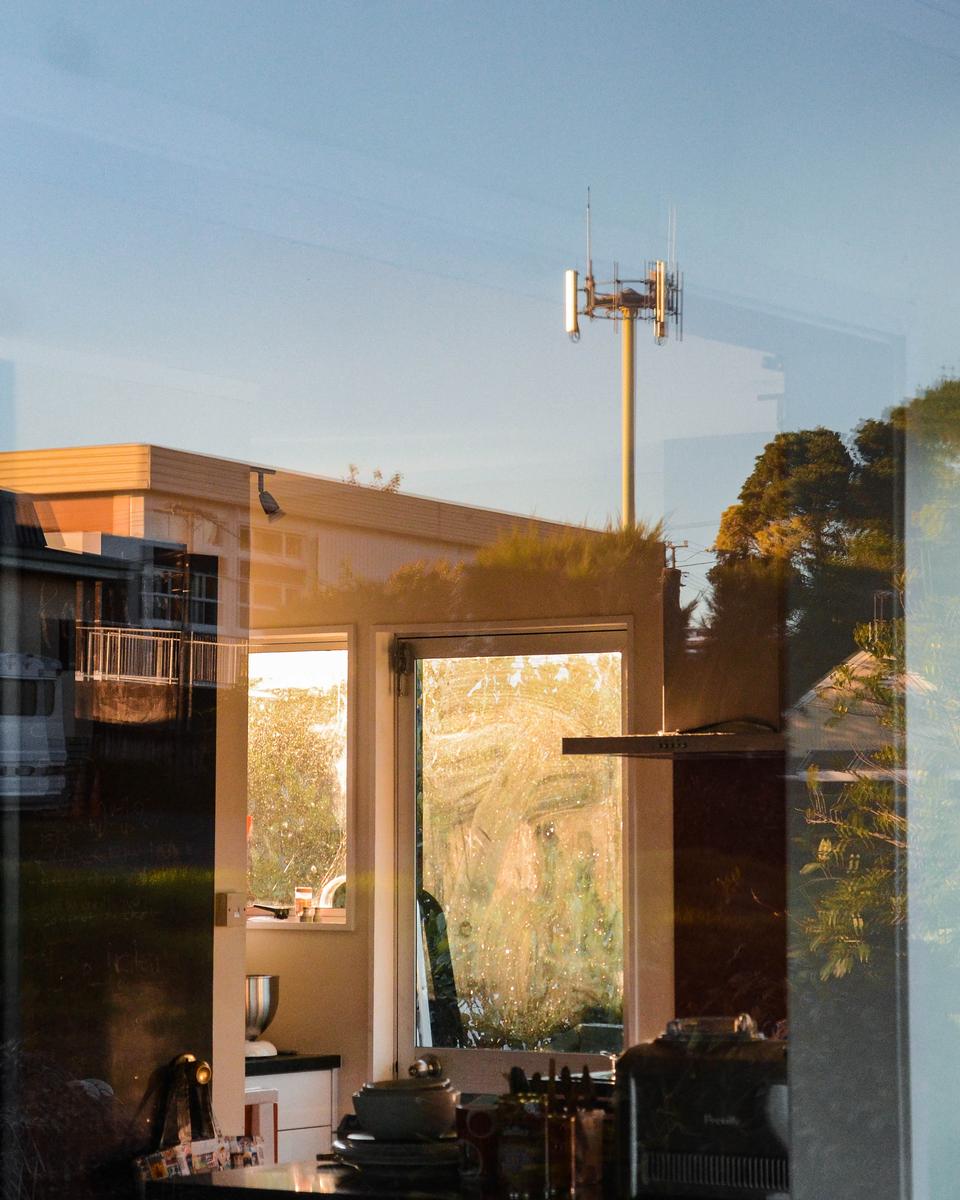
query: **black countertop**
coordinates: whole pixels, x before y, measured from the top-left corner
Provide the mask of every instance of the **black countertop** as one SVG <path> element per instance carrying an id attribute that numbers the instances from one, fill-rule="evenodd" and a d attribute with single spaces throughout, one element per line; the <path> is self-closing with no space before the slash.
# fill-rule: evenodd
<path id="1" fill-rule="evenodd" d="M 204 1175 L 145 1182 L 145 1200 L 198 1200 L 203 1189 L 217 1191 L 208 1200 L 252 1200 L 251 1194 L 256 1191 L 270 1193 L 276 1199 L 285 1197 L 291 1199 L 306 1194 L 353 1198 L 379 1197 L 396 1200 L 481 1200 L 481 1193 L 475 1189 L 461 1188 L 456 1174 L 376 1173 L 363 1172 L 334 1163 L 318 1163 L 310 1161 L 234 1169 Z M 680 1197 L 661 1196 L 659 1200 L 681 1200 Z"/>
<path id="2" fill-rule="evenodd" d="M 253 1191 L 269 1192 L 275 1197 L 294 1197 L 305 1194 L 352 1197 L 395 1197 L 399 1200 L 460 1200 L 462 1194 L 456 1174 L 430 1175 L 361 1172 L 351 1167 L 309 1160 L 300 1162 L 233 1169 L 202 1175 L 146 1182 L 144 1186 L 146 1200 L 197 1200 L 201 1189 L 216 1190 L 216 1200 L 249 1200 Z"/>
<path id="3" fill-rule="evenodd" d="M 245 1074 L 246 1078 L 286 1073 L 338 1069 L 341 1065 L 340 1055 L 320 1055 L 281 1051 L 276 1056 L 250 1057 L 245 1059 Z"/>

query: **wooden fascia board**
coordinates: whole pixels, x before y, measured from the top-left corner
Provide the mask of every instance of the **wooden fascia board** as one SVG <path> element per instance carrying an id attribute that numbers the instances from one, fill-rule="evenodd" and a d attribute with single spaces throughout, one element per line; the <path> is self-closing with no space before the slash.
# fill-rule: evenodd
<path id="1" fill-rule="evenodd" d="M 48 498 L 90 495 L 163 495 L 229 505 L 257 513 L 256 476 L 246 463 L 147 444 L 121 444 L 0 453 L 0 486 Z M 542 536 L 561 533 L 577 527 L 514 514 L 362 486 L 283 470 L 267 477 L 266 485 L 290 515 L 331 526 L 358 528 L 463 547 L 484 545 L 511 529 L 531 530 Z"/>
<path id="2" fill-rule="evenodd" d="M 150 447 L 144 444 L 130 444 L 15 451 L 0 454 L 0 485 L 15 491 L 49 497 L 143 491 L 150 487 Z"/>

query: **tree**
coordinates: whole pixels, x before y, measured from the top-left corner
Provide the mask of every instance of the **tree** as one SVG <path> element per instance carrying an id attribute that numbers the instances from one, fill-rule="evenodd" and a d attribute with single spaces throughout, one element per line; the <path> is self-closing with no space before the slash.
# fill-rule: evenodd
<path id="1" fill-rule="evenodd" d="M 808 772 L 805 817 L 809 857 L 802 871 L 807 910 L 799 916 L 812 962 L 823 979 L 874 972 L 880 977 L 897 948 L 891 934 L 905 925 L 907 913 L 905 866 L 909 836 L 912 926 L 927 952 L 948 956 L 953 970 L 960 950 L 960 933 L 946 899 L 960 891 L 960 828 L 953 774 L 960 737 L 960 640 L 956 618 L 955 576 L 938 565 L 956 563 L 960 528 L 960 380 L 944 380 L 893 411 L 885 421 L 864 421 L 857 429 L 856 451 L 861 467 L 852 481 L 849 554 L 881 569 L 902 556 L 899 539 L 882 511 L 891 496 L 916 544 L 910 567 L 892 578 L 900 613 L 854 626 L 859 658 L 838 663 L 819 695 L 832 711 L 832 727 L 849 742 L 864 741 L 864 716 L 874 729 L 842 787 L 824 787 L 815 768 Z M 909 777 L 905 775 L 908 696 L 911 722 Z"/>
<path id="2" fill-rule="evenodd" d="M 786 558 L 796 570 L 812 570 L 827 555 L 842 550 L 847 493 L 854 468 L 854 459 L 836 432 L 821 428 L 779 434 L 765 447 L 739 493 L 739 503 L 724 511 L 715 544 L 721 561 L 741 560 L 749 557 Z"/>
<path id="3" fill-rule="evenodd" d="M 737 627 L 755 624 L 758 611 L 778 613 L 777 639 L 787 638 L 788 695 L 796 697 L 855 649 L 853 630 L 872 616 L 875 593 L 890 592 L 901 554 L 894 523 L 899 482 L 897 425 L 893 414 L 885 420 L 867 419 L 856 428 L 848 446 L 837 432 L 821 428 L 779 434 L 765 447 L 741 489 L 738 502 L 723 513 L 715 544 L 718 560 L 709 575 L 712 591 L 706 609 L 705 634 L 716 642 L 735 637 Z M 780 599 L 774 605 L 767 598 L 775 591 Z M 758 610 L 756 599 L 763 596 L 766 603 Z"/>
<path id="4" fill-rule="evenodd" d="M 375 468 L 372 473 L 370 483 L 365 485 L 360 480 L 360 470 L 357 464 L 349 463 L 348 474 L 342 481 L 356 486 L 366 486 L 389 493 L 395 493 L 399 491 L 403 476 L 400 472 L 395 472 L 385 479 L 381 468 Z"/>
<path id="5" fill-rule="evenodd" d="M 295 885 L 312 885 L 316 891 L 345 870 L 346 844 L 345 800 L 338 765 L 345 752 L 345 723 L 339 719 L 341 701 L 336 687 L 323 690 L 279 689 L 268 695 L 257 693 L 254 679 L 249 704 L 248 731 L 248 809 L 250 824 L 248 847 L 248 888 L 255 900 L 292 904 Z"/>
<path id="6" fill-rule="evenodd" d="M 854 636 L 865 657 L 839 665 L 821 693 L 833 713 L 833 726 L 842 730 L 856 721 L 856 737 L 862 738 L 865 727 L 870 742 L 861 744 L 851 779 L 839 786 L 822 787 L 816 767 L 807 770 L 807 803 L 804 813 L 810 858 L 801 869 L 807 908 L 798 918 L 821 978 L 843 978 L 856 968 L 869 969 L 880 947 L 890 952 L 890 934 L 906 919 L 905 863 L 907 822 L 899 781 L 904 764 L 904 721 L 906 680 L 903 649 L 903 622 L 900 618 L 858 625 Z"/>

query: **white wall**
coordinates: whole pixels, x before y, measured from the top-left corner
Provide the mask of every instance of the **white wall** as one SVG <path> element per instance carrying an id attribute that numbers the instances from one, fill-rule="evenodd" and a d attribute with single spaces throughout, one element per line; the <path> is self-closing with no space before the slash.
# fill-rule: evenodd
<path id="1" fill-rule="evenodd" d="M 355 902 L 353 930 L 255 927 L 247 931 L 247 971 L 280 975 L 281 1001 L 268 1037 L 282 1049 L 341 1054 L 340 1109 L 349 1111 L 351 1094 L 364 1080 L 387 1076 L 393 1067 L 394 943 L 394 838 L 395 773 L 392 681 L 387 670 L 387 649 L 394 632 L 424 633 L 453 628 L 540 627 L 555 619 L 573 626 L 593 620 L 619 620 L 632 630 L 628 680 L 631 726 L 658 729 L 661 712 L 662 652 L 660 574 L 662 551 L 652 547 L 647 559 L 617 574 L 577 583 L 535 572 L 527 580 L 511 581 L 500 569 L 452 612 L 449 589 L 431 586 L 320 597 L 283 613 L 284 629 L 355 628 L 353 710 L 355 823 L 353 828 L 354 864 L 348 884 Z M 649 764 L 635 773 L 643 782 L 642 808 L 628 814 L 629 869 L 641 904 L 627 968 L 644 1001 L 643 1035 L 660 1031 L 673 1010 L 672 801 L 669 765 Z"/>

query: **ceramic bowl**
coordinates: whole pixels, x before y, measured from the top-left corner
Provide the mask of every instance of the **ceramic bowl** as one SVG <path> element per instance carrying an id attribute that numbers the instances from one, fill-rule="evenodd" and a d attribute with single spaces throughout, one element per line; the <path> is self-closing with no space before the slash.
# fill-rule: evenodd
<path id="1" fill-rule="evenodd" d="M 453 1090 L 447 1080 L 410 1078 L 369 1083 L 353 1095 L 354 1108 L 362 1127 L 375 1138 L 386 1141 L 414 1141 L 439 1137 L 453 1129 L 459 1093 Z"/>

